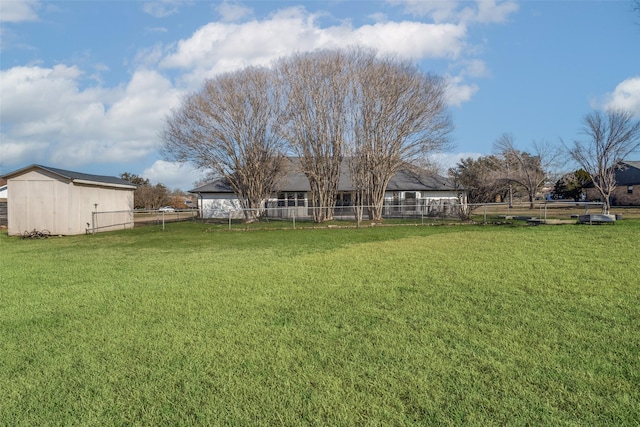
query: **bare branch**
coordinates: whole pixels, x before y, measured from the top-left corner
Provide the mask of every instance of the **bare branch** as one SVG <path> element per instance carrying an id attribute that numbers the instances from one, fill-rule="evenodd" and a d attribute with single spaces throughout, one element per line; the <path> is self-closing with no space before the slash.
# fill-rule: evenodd
<path id="1" fill-rule="evenodd" d="M 501 162 L 498 168 L 502 179 L 523 189 L 527 194 L 531 208 L 533 208 L 536 195 L 538 191 L 548 178 L 551 170 L 555 166 L 560 154 L 560 150 L 556 147 L 545 141 L 532 143 L 532 153 L 521 151 L 516 148 L 513 136 L 509 134 L 504 134 L 494 143 L 494 148 L 500 156 Z"/>
<path id="2" fill-rule="evenodd" d="M 574 140 L 571 147 L 565 147 L 569 155 L 589 174 L 593 185 L 599 193 L 604 203 L 603 208 L 604 212 L 608 214 L 610 207 L 610 196 L 616 187 L 615 171 L 621 161 L 640 146 L 640 120 L 634 120 L 629 112 L 617 110 L 612 110 L 605 113 L 596 111 L 586 115 L 583 120 L 582 134 L 586 137 L 581 140 Z"/>
<path id="3" fill-rule="evenodd" d="M 282 120 L 278 104 L 280 95 L 272 75 L 268 70 L 259 68 L 248 68 L 241 71 L 222 75 L 206 82 L 203 89 L 183 99 L 181 107 L 169 117 L 163 135 L 165 157 L 180 161 L 188 161 L 204 169 L 211 169 L 229 181 L 247 215 L 247 220 L 253 220 L 261 208 L 264 200 L 271 194 L 282 170 L 283 142 L 279 132 Z"/>

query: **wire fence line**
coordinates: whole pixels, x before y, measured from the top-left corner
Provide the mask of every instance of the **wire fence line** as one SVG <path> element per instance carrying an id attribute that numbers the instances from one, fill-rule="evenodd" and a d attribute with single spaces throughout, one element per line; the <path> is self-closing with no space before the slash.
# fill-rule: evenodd
<path id="1" fill-rule="evenodd" d="M 165 223 L 195 219 L 198 215 L 198 209 L 173 209 L 169 210 L 153 209 L 135 209 L 133 210 L 105 211 L 96 211 L 92 212 L 91 223 L 87 222 L 86 234 L 93 234 L 102 231 L 109 231 L 132 228 L 143 225 L 162 225 L 164 230 Z"/>
<path id="2" fill-rule="evenodd" d="M 536 209 L 557 208 L 563 207 L 585 209 L 603 207 L 601 202 L 534 202 L 534 208 L 531 208 L 529 202 L 497 203 L 462 204 L 448 201 L 444 203 L 430 205 L 402 204 L 385 204 L 382 210 L 382 219 L 399 218 L 417 218 L 422 217 L 445 218 L 457 218 L 466 214 L 478 212 L 479 208 L 492 212 L 499 211 L 509 213 L 523 210 L 530 212 Z M 251 212 L 257 214 L 253 216 L 269 219 L 286 219 L 295 217 L 299 219 L 312 218 L 314 209 L 330 210 L 334 219 L 354 219 L 358 211 L 362 212 L 363 217 L 368 216 L 370 206 L 362 206 L 351 205 L 347 206 L 323 207 L 301 207 L 291 206 L 265 207 L 257 209 L 248 209 L 221 207 L 204 208 L 200 211 L 203 218 L 226 218 L 230 215 L 234 220 L 252 216 L 244 213 Z"/>
<path id="3" fill-rule="evenodd" d="M 147 225 L 161 225 L 164 231 L 167 224 L 182 221 L 196 221 L 213 224 L 230 229 L 241 229 L 249 227 L 294 228 L 305 226 L 359 226 L 380 225 L 368 217 L 368 206 L 337 206 L 332 208 L 333 215 L 328 222 L 317 224 L 313 222 L 313 207 L 300 207 L 277 206 L 249 210 L 234 208 L 226 208 L 116 211 L 108 212 L 93 212 L 92 223 L 87 223 L 87 233 L 130 228 Z M 440 209 L 431 209 L 427 207 L 402 204 L 383 206 L 383 223 L 394 224 L 421 225 L 443 223 L 470 222 L 483 223 L 513 221 L 545 222 L 552 219 L 575 220 L 581 215 L 601 212 L 603 204 L 599 202 L 547 201 L 535 201 L 533 209 L 527 201 L 511 203 L 448 204 Z M 640 218 L 640 206 L 618 206 L 611 209 L 618 219 L 624 216 Z M 247 223 L 246 218 L 258 218 L 251 224 Z M 362 213 L 360 217 L 356 214 L 359 209 Z"/>

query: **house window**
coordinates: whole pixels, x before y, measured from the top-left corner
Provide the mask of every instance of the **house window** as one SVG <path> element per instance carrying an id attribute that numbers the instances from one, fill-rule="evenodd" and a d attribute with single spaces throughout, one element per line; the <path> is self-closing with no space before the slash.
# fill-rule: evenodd
<path id="1" fill-rule="evenodd" d="M 352 197 L 351 193 L 339 193 L 337 194 L 336 195 L 336 207 L 347 207 L 352 205 Z"/>
<path id="2" fill-rule="evenodd" d="M 631 185 L 627 186 L 627 194 L 633 194 L 633 187 L 634 186 Z"/>
<path id="3" fill-rule="evenodd" d="M 416 193 L 414 192 L 405 192 L 404 195 L 405 199 L 404 200 L 404 205 L 409 207 L 414 208 L 417 206 L 417 202 Z"/>
<path id="4" fill-rule="evenodd" d="M 282 192 L 278 194 L 278 207 L 294 207 L 298 206 L 299 207 L 303 207 L 306 205 L 305 194 L 304 192 Z"/>

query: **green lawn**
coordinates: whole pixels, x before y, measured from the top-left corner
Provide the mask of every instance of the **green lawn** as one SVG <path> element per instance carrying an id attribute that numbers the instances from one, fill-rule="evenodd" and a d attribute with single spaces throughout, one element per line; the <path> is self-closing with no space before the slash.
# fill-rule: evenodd
<path id="1" fill-rule="evenodd" d="M 640 425 L 640 220 L 623 220 L 614 225 L 520 226 L 418 226 L 301 230 L 221 231 L 200 223 L 171 224 L 163 233 L 158 226 L 98 235 L 30 240 L 0 236 L 0 425 L 381 425 L 547 425 L 551 426 Z"/>

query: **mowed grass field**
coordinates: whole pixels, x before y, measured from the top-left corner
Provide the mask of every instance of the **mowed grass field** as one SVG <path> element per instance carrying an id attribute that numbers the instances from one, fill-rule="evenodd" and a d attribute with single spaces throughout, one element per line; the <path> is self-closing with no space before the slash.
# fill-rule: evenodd
<path id="1" fill-rule="evenodd" d="M 171 224 L 163 233 L 158 226 L 98 235 L 29 240 L 0 236 L 0 425 L 263 425 L 344 425 L 463 425 L 636 426 L 640 419 L 640 220 L 623 220 L 614 225 L 380 227 L 356 229 L 217 231 L 202 223 Z"/>

